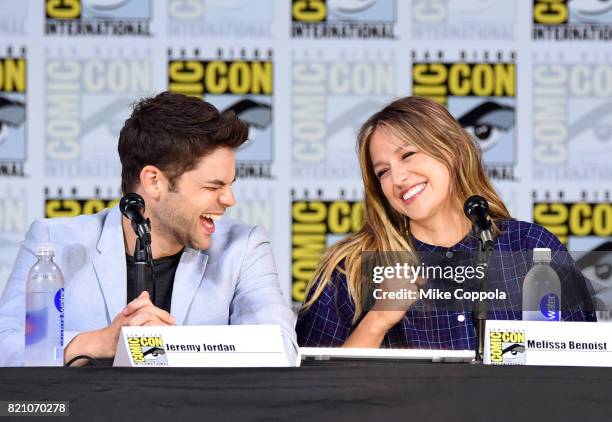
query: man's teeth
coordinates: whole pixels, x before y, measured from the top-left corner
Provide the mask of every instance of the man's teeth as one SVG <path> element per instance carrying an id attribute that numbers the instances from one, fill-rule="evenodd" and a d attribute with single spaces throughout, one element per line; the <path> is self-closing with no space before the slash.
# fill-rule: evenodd
<path id="1" fill-rule="evenodd" d="M 408 191 L 404 194 L 402 199 L 405 201 L 409 199 L 418 193 L 422 191 L 425 187 L 426 183 L 422 183 L 413 187 Z"/>
<path id="2" fill-rule="evenodd" d="M 219 214 L 202 214 L 201 216 L 205 218 L 207 218 L 213 220 L 213 221 L 221 218 L 223 216 Z"/>

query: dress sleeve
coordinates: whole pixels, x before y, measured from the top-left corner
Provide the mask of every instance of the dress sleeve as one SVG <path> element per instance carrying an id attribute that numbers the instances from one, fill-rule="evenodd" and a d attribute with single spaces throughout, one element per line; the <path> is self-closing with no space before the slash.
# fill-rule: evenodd
<path id="1" fill-rule="evenodd" d="M 299 345 L 303 347 L 339 347 L 343 345 L 353 329 L 352 319 L 354 314 L 354 306 L 349 296 L 345 274 L 336 268 L 332 274 L 330 282 L 325 287 L 316 301 L 307 309 L 300 311 L 297 322 L 296 331 Z M 307 296 L 308 301 L 316 288 L 316 284 Z"/>

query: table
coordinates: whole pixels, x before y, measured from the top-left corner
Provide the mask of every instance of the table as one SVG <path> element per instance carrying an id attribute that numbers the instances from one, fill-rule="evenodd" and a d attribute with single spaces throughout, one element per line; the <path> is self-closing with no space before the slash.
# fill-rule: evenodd
<path id="1" fill-rule="evenodd" d="M 462 364 L 413 363 L 402 361 L 355 361 L 351 362 L 321 362 L 295 368 L 0 368 L 0 400 L 69 400 L 70 416 L 86 421 L 145 420 L 163 421 L 194 420 L 222 421 L 281 420 L 311 421 L 318 420 L 430 421 L 530 420 L 537 421 L 612 421 L 612 368 L 489 366 Z"/>

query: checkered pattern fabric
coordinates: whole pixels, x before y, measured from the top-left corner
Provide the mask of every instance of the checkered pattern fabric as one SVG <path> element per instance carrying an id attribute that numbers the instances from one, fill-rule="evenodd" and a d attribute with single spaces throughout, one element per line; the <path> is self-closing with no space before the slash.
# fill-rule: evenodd
<path id="1" fill-rule="evenodd" d="M 493 301 L 489 314 L 489 319 L 522 320 L 522 282 L 531 265 L 531 253 L 524 253 L 530 259 L 523 261 L 512 258 L 507 252 L 531 251 L 535 248 L 550 248 L 553 252 L 552 265 L 561 279 L 562 291 L 562 319 L 568 321 L 596 321 L 586 281 L 564 247 L 554 235 L 542 227 L 531 223 L 514 220 L 504 220 L 497 223 L 502 232 L 495 238 L 495 251 L 501 254 L 500 264 L 493 265 L 490 277 L 491 290 L 497 288 L 508 293 L 509 299 L 501 306 L 496 307 Z M 470 310 L 442 309 L 416 302 L 406 313 L 403 319 L 386 334 L 381 346 L 387 348 L 408 348 L 457 350 L 474 349 L 476 345 L 476 334 Z M 299 314 L 296 328 L 299 345 L 306 347 L 337 347 L 343 344 L 357 324 L 353 325 L 354 306 L 348 292 L 345 276 L 337 269 L 317 301 L 306 311 Z M 472 232 L 459 243 L 449 248 L 429 245 L 412 238 L 416 250 L 420 252 L 461 253 L 477 253 L 479 245 L 477 237 Z"/>

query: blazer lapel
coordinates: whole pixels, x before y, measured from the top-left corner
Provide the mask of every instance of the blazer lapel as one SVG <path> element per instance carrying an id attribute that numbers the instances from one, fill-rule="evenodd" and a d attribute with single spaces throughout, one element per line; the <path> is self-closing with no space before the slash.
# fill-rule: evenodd
<path id="1" fill-rule="evenodd" d="M 125 307 L 127 299 L 127 275 L 125 251 L 123 231 L 121 223 L 121 215 L 117 206 L 110 210 L 108 215 L 104 223 L 99 241 L 97 245 L 97 249 L 99 253 L 92 261 L 106 305 L 108 315 L 109 323 L 113 320 L 118 313 Z"/>
<path id="2" fill-rule="evenodd" d="M 177 325 L 183 325 L 192 302 L 199 287 L 202 281 L 208 257 L 206 253 L 196 250 L 186 248 L 181 257 L 175 276 L 174 280 L 171 304 L 171 314 L 175 317 Z"/>

